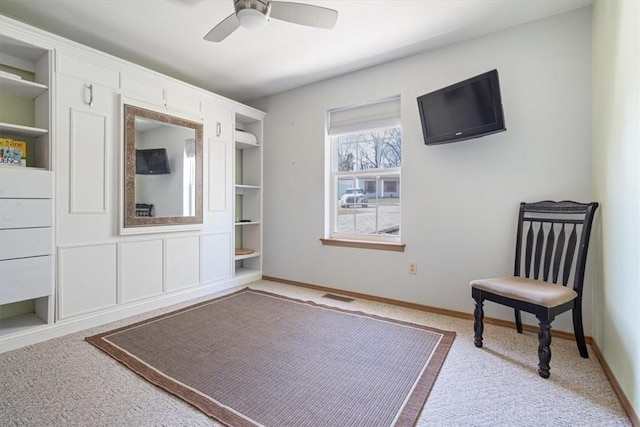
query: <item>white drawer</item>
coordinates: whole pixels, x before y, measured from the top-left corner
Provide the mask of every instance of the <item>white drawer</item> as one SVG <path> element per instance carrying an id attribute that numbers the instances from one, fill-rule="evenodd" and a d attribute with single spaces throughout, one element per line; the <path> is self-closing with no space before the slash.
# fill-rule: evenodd
<path id="1" fill-rule="evenodd" d="M 0 304 L 4 304 L 51 295 L 52 293 L 52 256 L 43 256 L 39 257 L 0 261 Z"/>
<path id="2" fill-rule="evenodd" d="M 39 170 L 31 168 L 11 167 L 0 167 L 0 198 L 52 198 L 52 183 L 53 175 L 52 171 L 46 170 Z"/>
<path id="3" fill-rule="evenodd" d="M 48 227 L 52 226 L 52 201 L 49 199 L 0 199 L 0 229 L 24 228 L 35 227 Z"/>
<path id="4" fill-rule="evenodd" d="M 35 256 L 52 255 L 52 228 L 47 227 L 45 228 L 36 228 L 14 229 L 0 230 L 0 260 L 31 257 Z"/>

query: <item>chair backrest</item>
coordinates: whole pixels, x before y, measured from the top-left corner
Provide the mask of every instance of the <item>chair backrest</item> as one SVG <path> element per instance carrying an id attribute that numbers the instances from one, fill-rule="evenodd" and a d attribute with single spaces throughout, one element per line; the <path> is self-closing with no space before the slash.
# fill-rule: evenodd
<path id="1" fill-rule="evenodd" d="M 593 218 L 599 203 L 579 203 L 571 201 L 542 201 L 534 203 L 521 203 L 520 207 L 517 236 L 514 275 L 560 284 L 566 286 L 572 280 L 573 289 L 581 296 L 588 248 Z"/>

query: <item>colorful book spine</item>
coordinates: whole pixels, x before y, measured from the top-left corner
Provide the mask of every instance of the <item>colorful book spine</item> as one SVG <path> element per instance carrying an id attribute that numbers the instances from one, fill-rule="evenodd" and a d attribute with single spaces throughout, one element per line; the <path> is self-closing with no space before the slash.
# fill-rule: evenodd
<path id="1" fill-rule="evenodd" d="M 24 141 L 15 140 L 8 138 L 0 138 L 0 165 L 26 166 L 27 152 L 26 142 Z"/>

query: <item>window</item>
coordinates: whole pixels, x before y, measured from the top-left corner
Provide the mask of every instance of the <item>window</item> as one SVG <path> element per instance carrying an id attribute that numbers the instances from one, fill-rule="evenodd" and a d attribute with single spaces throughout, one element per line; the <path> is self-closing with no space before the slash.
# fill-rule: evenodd
<path id="1" fill-rule="evenodd" d="M 401 194 L 400 194 L 402 134 L 400 124 L 400 97 L 394 97 L 389 99 L 348 108 L 333 110 L 328 113 L 327 185 L 328 189 L 327 223 L 328 227 L 325 237 L 336 239 L 365 240 L 388 242 L 400 242 L 400 230 Z"/>

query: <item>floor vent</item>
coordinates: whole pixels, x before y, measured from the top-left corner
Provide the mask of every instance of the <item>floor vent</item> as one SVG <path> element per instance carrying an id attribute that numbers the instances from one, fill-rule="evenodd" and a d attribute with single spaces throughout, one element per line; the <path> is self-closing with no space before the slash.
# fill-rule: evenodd
<path id="1" fill-rule="evenodd" d="M 344 302 L 352 302 L 355 300 L 352 298 L 350 298 L 338 295 L 328 293 L 322 296 L 325 298 L 341 301 Z"/>

